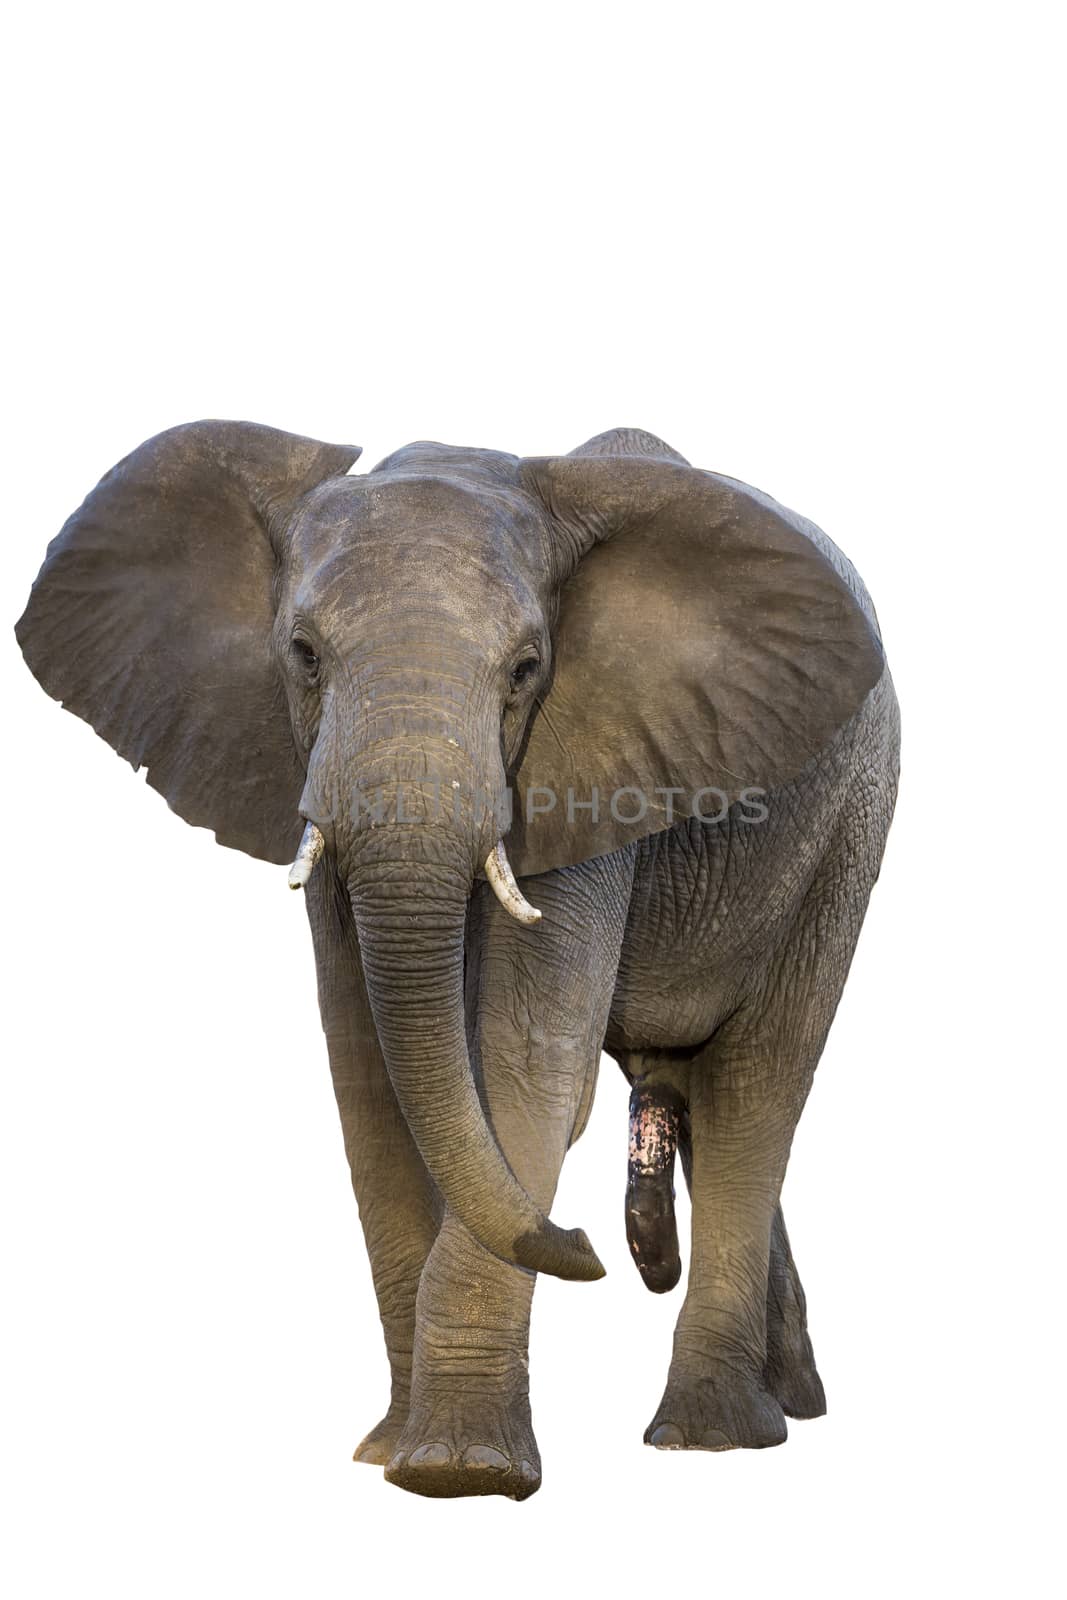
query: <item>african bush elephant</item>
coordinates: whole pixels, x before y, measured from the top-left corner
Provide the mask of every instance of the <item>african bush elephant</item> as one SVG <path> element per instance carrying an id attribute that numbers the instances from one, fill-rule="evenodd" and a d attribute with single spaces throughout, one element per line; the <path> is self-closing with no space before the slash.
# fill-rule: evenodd
<path id="1" fill-rule="evenodd" d="M 541 1480 L 528 1403 L 527 1334 L 535 1273 L 590 1280 L 603 1272 L 588 1239 L 547 1219 L 563 1157 L 588 1116 L 602 1046 L 632 1082 L 627 1220 L 631 1250 L 648 1287 L 667 1290 L 679 1277 L 671 1172 L 679 1149 L 692 1197 L 692 1261 L 664 1395 L 644 1438 L 662 1449 L 760 1448 L 785 1440 L 785 1416 L 818 1416 L 825 1407 L 779 1201 L 791 1140 L 844 983 L 893 813 L 899 718 L 872 605 L 853 568 L 818 529 L 738 481 L 695 469 L 661 440 L 638 430 L 614 429 L 563 457 L 529 458 L 423 442 L 404 447 L 367 474 L 348 474 L 359 453 L 246 423 L 198 422 L 151 438 L 105 477 L 53 542 L 17 632 L 29 665 L 48 692 L 93 725 L 189 822 L 214 829 L 220 843 L 293 867 L 290 882 L 305 888 L 329 1058 L 391 1365 L 392 1404 L 355 1453 L 402 1487 L 429 1495 L 532 1494 Z"/>

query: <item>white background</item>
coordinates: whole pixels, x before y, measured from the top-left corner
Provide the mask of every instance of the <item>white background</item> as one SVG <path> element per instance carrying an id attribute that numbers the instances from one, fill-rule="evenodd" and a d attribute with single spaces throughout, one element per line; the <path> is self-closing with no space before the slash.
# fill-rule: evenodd
<path id="1" fill-rule="evenodd" d="M 1062 386 L 1058 42 L 1052 5 L 228 5 L 24 7 L 7 31 L 8 289 L 4 616 L 14 622 L 50 537 L 106 468 L 151 433 L 202 416 L 247 418 L 365 448 L 364 466 L 418 436 L 533 453 L 563 451 L 617 423 L 653 429 L 695 461 L 753 482 L 819 522 L 859 565 L 878 606 L 904 712 L 904 780 L 897 819 L 847 991 L 795 1147 L 784 1200 L 831 1410 L 774 1451 L 664 1456 L 640 1444 L 664 1379 L 679 1296 L 648 1297 L 628 1261 L 622 1222 L 626 1092 L 607 1062 L 591 1127 L 567 1167 L 554 1215 L 588 1229 L 610 1272 L 594 1287 L 542 1281 L 534 1308 L 533 1400 L 546 1480 L 533 1501 L 430 1502 L 399 1492 L 349 1453 L 385 1407 L 386 1366 L 321 1043 L 303 906 L 276 870 L 229 852 L 181 822 L 83 725 L 43 697 L 7 635 L 3 1136 L 5 1569 L 12 1596 L 296 1596 L 608 1593 L 634 1588 L 728 1595 L 1050 1594 L 1063 1421 L 1058 1172 L 1062 1161 L 1060 665 Z"/>

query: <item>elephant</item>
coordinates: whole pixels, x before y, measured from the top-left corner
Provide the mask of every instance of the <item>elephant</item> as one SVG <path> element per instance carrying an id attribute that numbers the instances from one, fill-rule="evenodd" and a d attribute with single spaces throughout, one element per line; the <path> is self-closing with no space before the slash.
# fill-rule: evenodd
<path id="1" fill-rule="evenodd" d="M 528 457 L 421 440 L 354 474 L 359 452 L 247 422 L 199 421 L 152 437 L 108 473 L 54 539 L 16 631 L 28 665 L 48 694 L 91 724 L 191 824 L 211 829 L 220 843 L 290 869 L 307 902 L 326 1046 L 390 1364 L 391 1403 L 354 1454 L 404 1489 L 431 1496 L 532 1495 L 542 1478 L 529 1407 L 527 1341 L 536 1273 L 589 1282 L 604 1272 L 586 1233 L 549 1220 L 562 1160 L 588 1120 L 602 1050 L 620 1065 L 631 1088 L 625 1228 L 642 1281 L 659 1294 L 680 1278 L 673 1172 L 680 1153 L 692 1209 L 690 1265 L 663 1396 L 643 1438 L 657 1449 L 719 1451 L 783 1443 L 787 1418 L 818 1417 L 826 1407 L 779 1197 L 792 1140 L 847 974 L 893 814 L 899 763 L 899 714 L 874 608 L 854 568 L 819 529 L 754 488 L 691 464 L 654 434 L 618 427 L 561 456 Z"/>

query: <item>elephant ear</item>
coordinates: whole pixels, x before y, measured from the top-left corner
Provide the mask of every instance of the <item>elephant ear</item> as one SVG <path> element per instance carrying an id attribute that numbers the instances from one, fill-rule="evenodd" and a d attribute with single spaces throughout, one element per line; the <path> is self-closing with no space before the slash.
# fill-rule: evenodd
<path id="1" fill-rule="evenodd" d="M 748 790 L 774 791 L 818 758 L 859 709 L 884 669 L 880 642 L 858 578 L 820 532 L 746 485 L 692 468 L 654 436 L 626 431 L 626 452 L 619 450 L 619 429 L 568 457 L 529 459 L 520 464 L 520 479 L 544 504 L 554 525 L 564 578 L 553 637 L 553 675 L 530 724 L 516 774 L 509 855 L 516 872 L 532 874 L 608 853 L 689 815 L 709 820 Z"/>
<path id="2" fill-rule="evenodd" d="M 204 421 L 176 428 L 147 441 L 106 475 L 53 541 L 16 632 L 28 664 L 46 691 L 87 722 L 136 768 L 147 765 L 147 780 L 187 822 L 213 829 L 220 842 L 273 862 L 291 860 L 302 826 L 298 806 L 303 780 L 283 687 L 272 658 L 274 543 L 302 497 L 328 477 L 345 473 L 360 453 L 244 422 Z"/>

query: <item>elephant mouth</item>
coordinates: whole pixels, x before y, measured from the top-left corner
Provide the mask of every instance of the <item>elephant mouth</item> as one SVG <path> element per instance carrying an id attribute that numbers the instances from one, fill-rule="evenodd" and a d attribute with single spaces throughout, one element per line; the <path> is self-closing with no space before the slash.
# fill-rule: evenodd
<path id="1" fill-rule="evenodd" d="M 534 926 L 541 920 L 542 913 L 527 901 L 519 888 L 508 860 L 504 840 L 500 839 L 484 862 L 483 871 L 498 900 L 507 912 L 523 925 Z M 308 820 L 288 877 L 289 888 L 293 890 L 305 889 L 317 864 L 325 851 L 325 836 L 314 822 Z"/>

